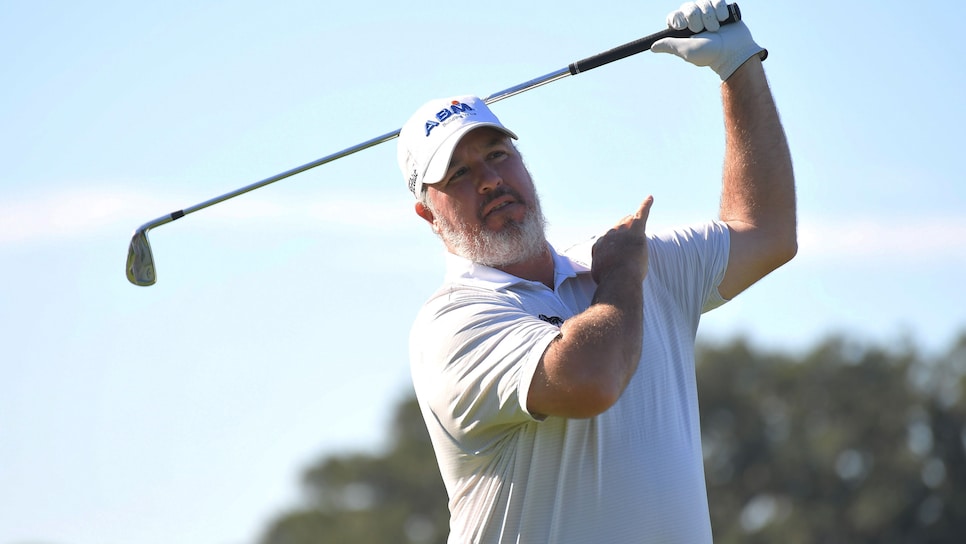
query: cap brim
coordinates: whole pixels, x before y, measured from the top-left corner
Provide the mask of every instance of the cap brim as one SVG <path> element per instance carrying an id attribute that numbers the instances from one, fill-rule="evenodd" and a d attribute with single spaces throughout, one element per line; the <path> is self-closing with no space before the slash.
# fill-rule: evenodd
<path id="1" fill-rule="evenodd" d="M 491 122 L 478 122 L 462 127 L 446 138 L 437 149 L 427 167 L 423 178 L 422 185 L 434 185 L 442 181 L 448 169 L 452 156 L 454 150 L 464 136 L 470 132 L 479 128 L 490 127 L 499 130 L 514 139 L 518 139 L 515 133 L 506 128 L 500 124 Z"/>

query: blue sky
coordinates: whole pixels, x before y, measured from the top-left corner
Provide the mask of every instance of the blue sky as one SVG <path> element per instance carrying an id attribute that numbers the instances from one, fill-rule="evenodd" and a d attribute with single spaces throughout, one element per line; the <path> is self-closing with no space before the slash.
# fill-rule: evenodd
<path id="1" fill-rule="evenodd" d="M 299 502 L 299 473 L 324 454 L 383 445 L 393 405 L 410 392 L 406 353 L 409 322 L 441 279 L 442 247 L 416 215 L 395 161 L 395 143 L 365 151 L 163 226 L 151 233 L 159 283 L 146 289 L 130 285 L 122 274 L 130 234 L 140 224 L 398 128 L 428 98 L 465 93 L 490 94 L 655 31 L 676 3 L 614 1 L 588 9 L 586 3 L 537 1 L 520 5 L 360 2 L 43 2 L 0 0 L 0 150 L 0 340 L 0 544 L 253 543 L 271 517 Z M 894 345 L 909 341 L 929 352 L 942 352 L 966 327 L 966 308 L 959 286 L 966 261 L 966 177 L 962 172 L 966 46 L 953 30 L 966 16 L 962 3 L 916 12 L 898 1 L 868 6 L 817 0 L 803 9 L 784 3 L 745 0 L 740 4 L 755 38 L 772 53 L 765 66 L 793 149 L 800 207 L 799 258 L 703 321 L 700 337 L 710 341 L 742 334 L 769 348 L 801 350 L 838 331 L 857 341 Z M 605 229 L 652 193 L 651 230 L 709 218 L 716 212 L 723 141 L 717 76 L 672 57 L 645 53 L 498 103 L 493 109 L 516 133 L 542 196 L 553 242 L 562 247 Z"/>

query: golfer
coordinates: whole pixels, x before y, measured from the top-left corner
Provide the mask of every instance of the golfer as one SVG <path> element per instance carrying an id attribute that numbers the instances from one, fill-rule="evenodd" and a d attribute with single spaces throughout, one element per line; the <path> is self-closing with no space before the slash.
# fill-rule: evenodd
<path id="1" fill-rule="evenodd" d="M 719 26 L 728 15 L 724 0 L 701 0 L 668 15 L 670 27 L 704 32 L 691 38 L 662 40 L 651 48 L 712 69 L 721 77 L 726 143 L 719 219 L 657 234 L 645 231 L 653 200 L 650 196 L 591 244 L 558 253 L 544 238 L 544 221 L 534 184 L 514 143 L 517 135 L 502 124 L 478 97 L 435 99 L 419 109 L 401 130 L 398 153 L 405 180 L 416 198 L 415 211 L 438 234 L 448 251 L 444 284 L 420 310 L 411 332 L 411 367 L 414 386 L 449 497 L 451 543 L 712 543 L 712 535 L 703 467 L 694 363 L 694 345 L 700 314 L 723 304 L 790 259 L 797 252 L 794 183 L 789 150 L 762 67 L 764 53 L 743 23 Z"/>

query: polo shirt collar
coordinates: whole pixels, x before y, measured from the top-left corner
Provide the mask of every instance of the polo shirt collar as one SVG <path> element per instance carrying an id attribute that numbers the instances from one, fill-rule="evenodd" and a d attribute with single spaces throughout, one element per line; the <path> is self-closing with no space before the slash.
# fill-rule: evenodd
<path id="1" fill-rule="evenodd" d="M 447 252 L 445 282 L 477 286 L 495 290 L 505 289 L 515 285 L 522 284 L 543 285 L 539 282 L 526 280 L 500 270 L 473 262 L 463 257 Z M 552 245 L 548 244 L 554 263 L 554 290 L 558 289 L 565 280 L 576 277 L 580 273 L 590 272 L 590 268 L 557 253 Z"/>

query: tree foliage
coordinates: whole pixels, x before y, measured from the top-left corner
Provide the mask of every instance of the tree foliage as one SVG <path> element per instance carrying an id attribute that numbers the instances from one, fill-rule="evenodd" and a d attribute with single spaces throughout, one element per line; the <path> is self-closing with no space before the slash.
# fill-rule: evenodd
<path id="1" fill-rule="evenodd" d="M 700 345 L 697 365 L 706 473 L 716 543 L 959 543 L 966 532 L 966 334 L 944 356 L 929 359 L 910 347 L 893 350 L 860 346 L 833 337 L 802 356 L 762 352 L 741 338 L 723 346 Z M 441 543 L 446 541 L 448 521 L 446 498 L 429 440 L 414 398 L 401 403 L 394 421 L 391 445 L 385 453 L 326 457 L 305 473 L 306 506 L 279 517 L 267 530 L 260 544 L 395 543 Z"/>
<path id="2" fill-rule="evenodd" d="M 448 514 L 446 495 L 429 438 L 414 398 L 409 398 L 398 406 L 391 431 L 391 443 L 388 451 L 381 455 L 358 454 L 328 457 L 306 471 L 303 478 L 308 504 L 303 508 L 288 513 L 273 522 L 262 539 L 262 544 L 343 544 L 348 543 L 443 544 L 448 536 Z"/>
<path id="3" fill-rule="evenodd" d="M 813 542 L 834 543 L 923 543 L 962 542 L 966 527 L 966 336 L 944 357 L 929 362 L 910 349 L 895 352 L 857 347 L 841 339 L 828 341 L 799 360 L 752 352 L 745 342 L 701 350 L 698 368 L 704 450 L 713 525 L 717 543 Z"/>

